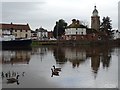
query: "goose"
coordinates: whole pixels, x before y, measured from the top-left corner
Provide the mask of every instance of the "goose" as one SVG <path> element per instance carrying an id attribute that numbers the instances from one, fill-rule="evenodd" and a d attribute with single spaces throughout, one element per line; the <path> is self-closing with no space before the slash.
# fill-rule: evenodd
<path id="1" fill-rule="evenodd" d="M 61 71 L 61 68 L 55 68 L 55 65 L 53 65 L 54 69 L 54 71 Z"/>
<path id="2" fill-rule="evenodd" d="M 9 81 L 6 83 L 11 83 L 18 82 L 18 79 L 19 75 L 17 75 L 16 78 L 12 78 L 6 79 Z"/>
<path id="3" fill-rule="evenodd" d="M 2 75 L 2 79 L 4 77 L 4 73 L 2 71 L 1 77 Z"/>
<path id="4" fill-rule="evenodd" d="M 25 72 L 24 73 L 23 71 L 22 76 L 24 76 Z"/>
<path id="5" fill-rule="evenodd" d="M 59 72 L 58 71 L 54 71 L 51 67 L 52 72 L 52 76 L 50 77 L 53 77 L 53 75 L 58 76 L 59 76 Z"/>

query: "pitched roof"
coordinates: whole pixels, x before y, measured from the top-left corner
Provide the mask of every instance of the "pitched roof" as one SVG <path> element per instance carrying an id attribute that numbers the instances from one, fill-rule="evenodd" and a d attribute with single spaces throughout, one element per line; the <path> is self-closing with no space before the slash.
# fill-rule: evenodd
<path id="1" fill-rule="evenodd" d="M 81 24 L 69 24 L 71 25 L 67 26 L 67 28 L 85 28 L 87 27 Z"/>
<path id="2" fill-rule="evenodd" d="M 73 19 L 72 22 L 73 23 L 66 27 L 69 28 L 86 28 L 86 26 L 85 26 L 82 24 L 81 24 L 79 20 Z"/>
<path id="3" fill-rule="evenodd" d="M 41 27 L 41 28 L 35 30 L 38 32 L 47 32 L 47 30 Z"/>
<path id="4" fill-rule="evenodd" d="M 2 30 L 8 29 L 21 30 L 31 30 L 29 26 L 29 24 L 24 25 L 26 24 L 22 25 L 24 24 L 14 24 L 10 23 L 12 24 L 0 24 L 0 29 L 4 29 Z"/>

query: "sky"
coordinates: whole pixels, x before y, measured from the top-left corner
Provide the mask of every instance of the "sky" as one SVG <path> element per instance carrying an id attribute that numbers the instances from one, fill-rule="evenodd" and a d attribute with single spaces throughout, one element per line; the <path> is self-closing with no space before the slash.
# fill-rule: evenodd
<path id="1" fill-rule="evenodd" d="M 120 2 L 119 0 L 118 9 L 118 17 L 120 17 Z M 120 18 L 118 18 L 118 29 L 120 32 Z"/>
<path id="2" fill-rule="evenodd" d="M 0 7 L 2 7 L 2 23 L 12 23 L 10 22 L 17 24 L 29 24 L 31 29 L 34 30 L 38 28 L 42 27 L 48 30 L 49 31 L 53 30 L 54 27 L 57 20 L 58 21 L 59 19 L 63 19 L 69 24 L 67 25 L 71 24 L 71 20 L 74 19 L 74 18 L 84 22 L 90 27 L 91 27 L 91 16 L 95 5 L 97 6 L 97 10 L 98 10 L 101 22 L 102 22 L 102 18 L 108 16 L 110 17 L 112 21 L 112 25 L 113 29 L 118 29 L 118 4 L 119 0 L 2 0 L 0 4 Z"/>

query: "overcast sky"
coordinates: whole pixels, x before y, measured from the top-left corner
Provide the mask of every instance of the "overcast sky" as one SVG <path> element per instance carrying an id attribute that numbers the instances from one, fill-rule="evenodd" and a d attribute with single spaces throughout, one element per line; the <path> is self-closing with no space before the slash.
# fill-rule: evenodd
<path id="1" fill-rule="evenodd" d="M 55 27 L 55 22 L 59 20 L 60 19 L 64 19 L 69 25 L 71 22 L 71 21 L 73 18 L 78 19 L 81 21 L 83 21 L 89 24 L 89 28 L 91 25 L 90 26 L 92 12 L 94 9 L 94 5 L 98 6 L 97 7 L 98 12 L 99 10 L 99 15 L 101 19 L 101 22 L 104 16 L 108 16 L 111 18 L 112 22 L 112 24 L 113 28 L 117 29 L 118 27 L 118 1 L 120 0 L 2 0 L 2 23 L 11 23 L 11 22 L 15 23 L 26 24 L 26 23 L 30 24 L 31 29 L 34 30 L 37 28 L 40 28 L 41 26 L 46 29 L 51 30 L 53 30 L 54 25 Z"/>

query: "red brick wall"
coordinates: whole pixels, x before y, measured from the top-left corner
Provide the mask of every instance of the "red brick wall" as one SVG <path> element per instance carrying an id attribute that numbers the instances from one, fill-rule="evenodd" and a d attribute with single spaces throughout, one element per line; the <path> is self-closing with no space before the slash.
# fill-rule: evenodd
<path id="1" fill-rule="evenodd" d="M 64 36 L 64 39 L 67 40 L 98 40 L 98 35 L 88 34 L 86 35 L 68 35 Z"/>

